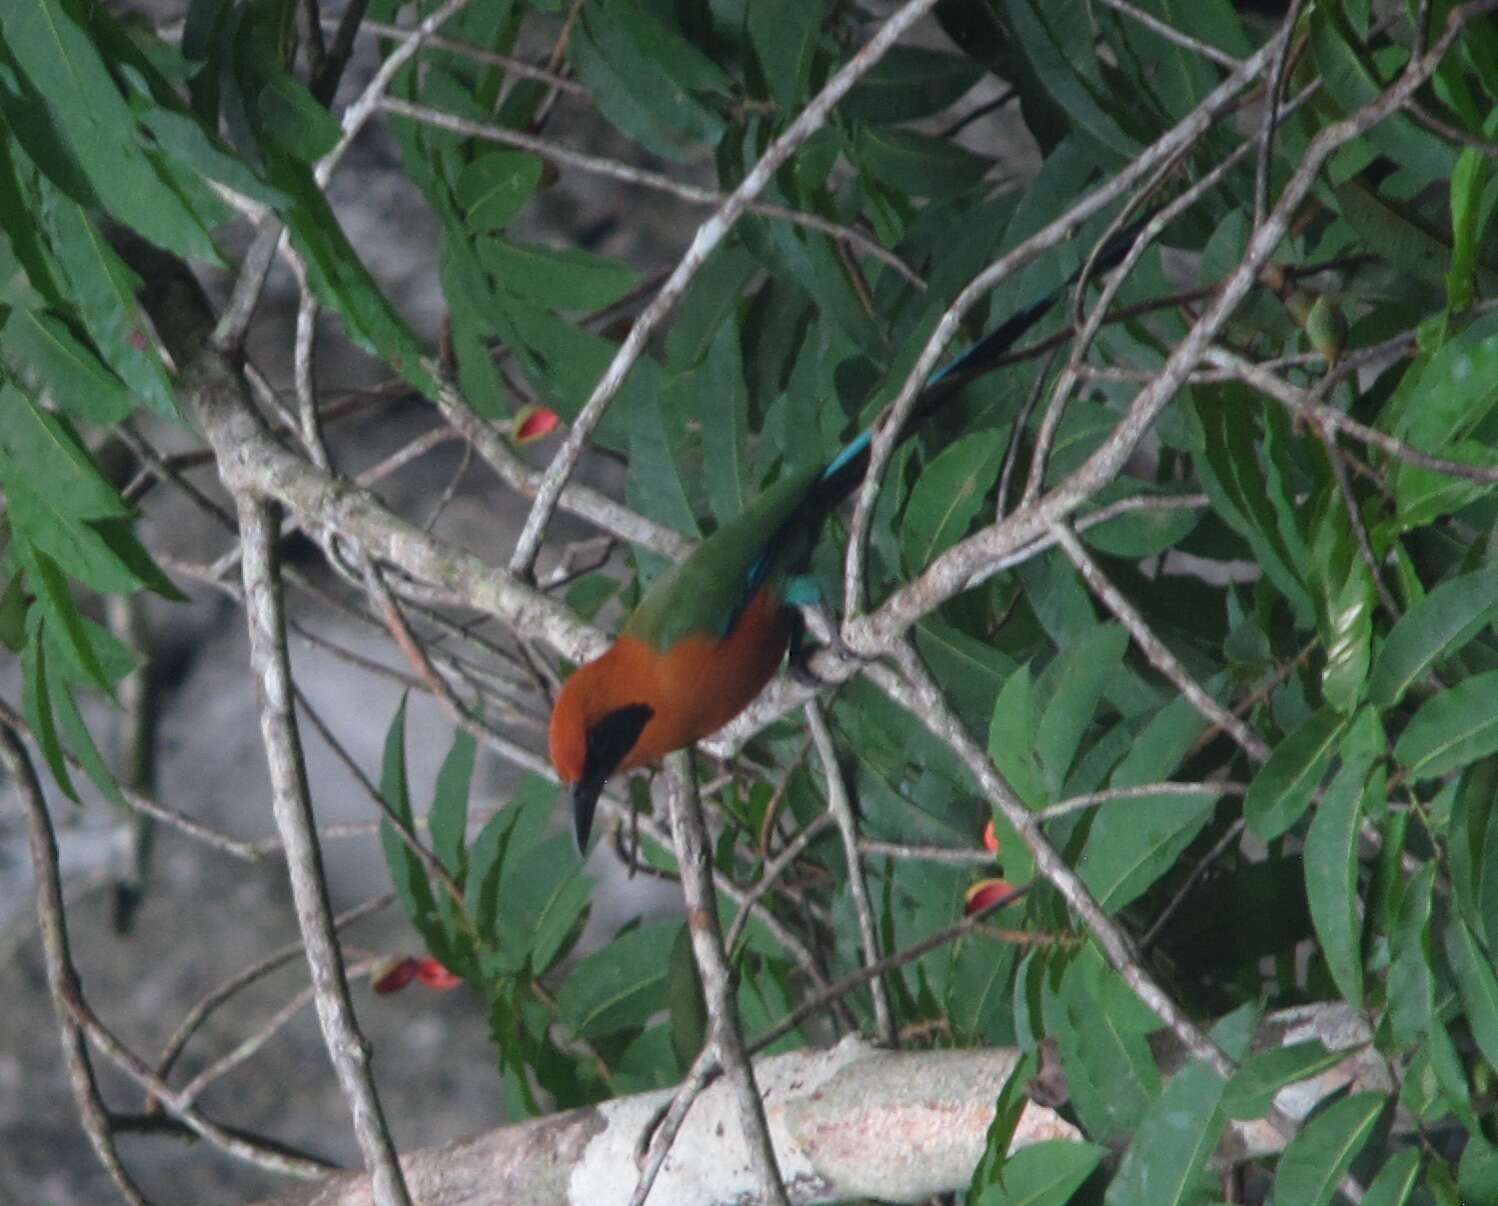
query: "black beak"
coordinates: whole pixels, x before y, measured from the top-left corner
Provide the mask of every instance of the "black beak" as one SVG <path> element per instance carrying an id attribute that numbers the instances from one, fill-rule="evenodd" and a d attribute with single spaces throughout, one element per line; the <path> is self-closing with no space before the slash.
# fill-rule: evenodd
<path id="1" fill-rule="evenodd" d="M 614 709 L 588 727 L 586 738 L 586 752 L 581 776 L 571 789 L 575 840 L 579 853 L 585 855 L 597 801 L 608 779 L 623 762 L 654 713 L 651 707 L 642 703 L 633 703 Z"/>
<path id="2" fill-rule="evenodd" d="M 593 778 L 585 778 L 574 784 L 571 789 L 574 833 L 578 853 L 585 858 L 597 801 L 604 784 L 604 780 Z"/>

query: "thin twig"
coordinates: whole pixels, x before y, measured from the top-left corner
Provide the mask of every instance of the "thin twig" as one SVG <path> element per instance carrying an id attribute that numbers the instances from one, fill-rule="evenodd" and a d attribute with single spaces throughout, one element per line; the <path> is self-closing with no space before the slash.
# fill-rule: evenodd
<path id="1" fill-rule="evenodd" d="M 790 1205 L 778 1168 L 764 1110 L 739 1027 L 734 987 L 723 945 L 712 873 L 711 849 L 698 797 L 693 757 L 690 748 L 667 758 L 672 830 L 687 912 L 687 925 L 705 999 L 712 1042 L 719 1064 L 725 1069 L 737 1100 L 744 1139 L 761 1186 L 761 1197 L 766 1203 Z"/>
<path id="2" fill-rule="evenodd" d="M 276 824 L 282 839 L 298 922 L 306 948 L 325 1042 L 353 1117 L 355 1131 L 380 1206 L 409 1206 L 410 1199 L 369 1068 L 370 1051 L 355 1018 L 327 896 L 327 883 L 316 838 L 301 744 L 296 726 L 275 545 L 277 527 L 270 504 L 240 493 L 237 498 L 243 552 L 243 575 L 252 667 L 258 687 L 262 737 L 269 766 Z"/>
<path id="3" fill-rule="evenodd" d="M 14 786 L 18 802 L 28 821 L 38 924 L 53 1003 L 60 1029 L 64 1063 L 83 1127 L 97 1156 L 123 1198 L 134 1206 L 145 1206 L 146 1199 L 126 1171 L 115 1148 L 109 1116 L 97 1084 L 81 1028 L 71 1004 L 83 997 L 70 949 L 56 840 L 42 790 L 29 755 L 12 728 L 0 723 L 0 758 Z"/>
<path id="4" fill-rule="evenodd" d="M 1104 5 L 1148 29 L 1160 37 L 1184 49 L 1194 56 L 1214 62 L 1230 71 L 1240 67 L 1240 60 L 1215 46 L 1185 33 L 1164 21 L 1124 0 L 1100 0 Z"/>
<path id="5" fill-rule="evenodd" d="M 443 129 L 521 149 L 572 168 L 675 197 L 689 204 L 723 206 L 733 195 L 673 178 L 648 169 L 582 152 L 550 140 L 502 126 L 482 122 L 399 98 L 387 97 L 380 102 L 384 111 Z M 898 256 L 856 228 L 773 202 L 749 201 L 745 212 L 814 230 L 861 251 L 894 270 L 918 289 L 925 290 L 926 281 Z"/>
<path id="6" fill-rule="evenodd" d="M 1035 816 L 1042 822 L 1083 810 L 1119 801 L 1146 799 L 1164 795 L 1191 796 L 1202 795 L 1219 796 L 1244 794 L 1246 787 L 1229 781 L 1193 783 L 1165 781 L 1134 786 L 1112 788 L 1073 796 L 1036 811 Z"/>
<path id="7" fill-rule="evenodd" d="M 207 1018 L 222 1005 L 243 990 L 304 953 L 303 944 L 298 941 L 287 944 L 220 984 L 197 1002 L 183 1017 L 164 1046 L 157 1062 L 157 1074 L 162 1080 L 166 1079 L 188 1041 Z M 333 922 L 335 930 L 341 930 L 362 918 L 388 906 L 395 898 L 394 892 L 387 892 L 368 899 L 338 915 Z M 148 1112 L 157 1107 L 154 1096 L 148 1094 L 145 1105 Z"/>
<path id="8" fill-rule="evenodd" d="M 1190 674 L 1183 665 L 1153 631 L 1140 613 L 1113 585 L 1067 525 L 1059 523 L 1053 530 L 1055 537 L 1089 588 L 1121 622 L 1150 663 L 1167 678 L 1204 718 L 1227 732 L 1241 748 L 1257 761 L 1265 761 L 1271 752 L 1269 746 L 1231 711 L 1216 701 Z"/>
<path id="9" fill-rule="evenodd" d="M 859 852 L 857 824 L 830 732 L 818 701 L 814 698 L 805 705 L 807 720 L 826 778 L 828 806 L 842 836 L 848 876 L 848 886 L 853 901 L 866 963 L 873 964 L 879 959 L 878 933 L 869 899 Z M 884 983 L 876 976 L 870 982 L 877 1032 L 884 1046 L 894 1047 L 897 1043 L 897 1034 Z"/>
<path id="10" fill-rule="evenodd" d="M 342 120 L 343 133 L 338 142 L 319 161 L 314 170 L 314 176 L 319 187 L 325 186 L 345 153 L 371 116 L 376 112 L 395 75 L 421 48 L 426 38 L 465 8 L 471 0 L 449 0 L 441 7 L 419 22 L 410 31 L 403 31 L 401 42 L 384 60 L 357 100 L 346 108 Z"/>

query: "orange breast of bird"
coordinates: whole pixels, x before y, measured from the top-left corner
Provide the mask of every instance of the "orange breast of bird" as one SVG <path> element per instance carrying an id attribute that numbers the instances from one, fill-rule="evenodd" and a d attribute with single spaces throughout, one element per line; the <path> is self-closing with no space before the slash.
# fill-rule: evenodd
<path id="1" fill-rule="evenodd" d="M 586 729 L 613 710 L 640 702 L 652 708 L 654 714 L 618 768 L 622 771 L 645 765 L 712 734 L 742 712 L 773 676 L 785 652 L 791 631 L 790 617 L 773 588 L 767 585 L 755 594 L 728 635 L 720 639 L 694 634 L 681 639 L 662 652 L 631 636 L 621 636 L 601 658 L 580 668 L 565 684 L 552 719 L 550 734 L 552 759 L 564 781 L 573 782 L 581 775 Z"/>

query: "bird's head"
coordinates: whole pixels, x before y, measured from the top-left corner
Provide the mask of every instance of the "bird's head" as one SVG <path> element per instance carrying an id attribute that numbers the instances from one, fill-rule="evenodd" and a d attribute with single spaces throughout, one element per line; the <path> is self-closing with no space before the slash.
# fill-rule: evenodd
<path id="1" fill-rule="evenodd" d="M 564 683 L 553 710 L 549 730 L 549 749 L 554 768 L 571 793 L 575 836 L 580 852 L 585 852 L 597 800 L 608 778 L 623 766 L 655 709 L 620 689 L 620 681 L 606 656 L 581 667 Z"/>

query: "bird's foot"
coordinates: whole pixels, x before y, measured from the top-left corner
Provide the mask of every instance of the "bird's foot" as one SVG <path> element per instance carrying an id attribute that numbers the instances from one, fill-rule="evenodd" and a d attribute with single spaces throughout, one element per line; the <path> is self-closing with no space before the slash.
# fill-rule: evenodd
<path id="1" fill-rule="evenodd" d="M 839 626 L 822 612 L 831 636 L 825 645 L 812 644 L 807 638 L 807 628 L 804 614 L 798 610 L 793 612 L 794 618 L 788 656 L 788 672 L 796 682 L 816 691 L 835 684 L 843 680 L 825 678 L 817 674 L 810 665 L 812 657 L 820 650 L 828 650 L 844 662 L 862 664 L 868 660 L 851 648 L 843 639 Z"/>

